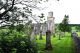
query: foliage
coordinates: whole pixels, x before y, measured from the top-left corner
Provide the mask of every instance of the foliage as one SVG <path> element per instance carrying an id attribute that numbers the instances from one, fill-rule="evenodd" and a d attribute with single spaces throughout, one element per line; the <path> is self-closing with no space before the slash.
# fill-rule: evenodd
<path id="1" fill-rule="evenodd" d="M 43 12 L 42 14 L 41 12 L 41 16 L 38 17 L 43 18 L 44 16 Z"/>
<path id="2" fill-rule="evenodd" d="M 36 45 L 32 44 L 28 39 L 28 37 L 23 35 L 24 34 L 17 32 L 19 31 L 13 30 L 11 34 L 9 31 L 2 30 L 2 32 L 0 32 L 0 52 L 3 53 L 13 53 L 11 52 L 20 53 L 37 53 Z"/>
<path id="3" fill-rule="evenodd" d="M 36 44 L 33 44 L 30 40 L 31 31 L 33 30 L 32 27 L 31 21 L 29 21 L 29 22 L 25 24 L 26 25 L 21 24 L 14 26 L 13 24 L 7 28 L 1 29 L 0 32 L 0 52 L 3 53 L 37 53 L 37 49 Z M 9 28 L 9 29 L 8 30 L 8 28 Z"/>
<path id="4" fill-rule="evenodd" d="M 69 25 L 69 16 L 67 15 L 65 15 L 63 21 L 62 19 L 62 23 L 60 23 L 58 27 L 60 31 L 65 32 L 70 32 L 71 31 L 71 27 Z"/>
<path id="5" fill-rule="evenodd" d="M 0 23 L 1 25 L 4 21 L 5 22 L 7 26 L 8 25 L 16 23 L 19 24 L 20 21 L 22 23 L 24 20 L 24 18 L 27 22 L 29 18 L 28 17 L 32 16 L 32 10 L 32 9 L 36 8 L 34 9 L 38 9 L 40 8 L 36 5 L 39 4 L 40 4 L 45 1 L 41 0 L 31 0 L 33 1 L 27 0 L 28 1 L 24 0 L 0 0 L 0 20 L 2 20 Z M 20 15 L 23 19 L 20 20 Z M 21 6 L 23 7 L 19 7 L 19 5 Z M 3 12 L 1 11 L 4 10 Z M 46 1 L 47 1 L 48 0 L 46 0 Z M 32 18 L 33 18 L 34 17 L 32 17 Z"/>
<path id="6" fill-rule="evenodd" d="M 15 27 L 18 32 L 23 31 L 24 31 L 24 25 L 22 24 L 20 24 Z"/>
<path id="7" fill-rule="evenodd" d="M 80 25 L 75 27 L 77 31 L 80 31 Z"/>

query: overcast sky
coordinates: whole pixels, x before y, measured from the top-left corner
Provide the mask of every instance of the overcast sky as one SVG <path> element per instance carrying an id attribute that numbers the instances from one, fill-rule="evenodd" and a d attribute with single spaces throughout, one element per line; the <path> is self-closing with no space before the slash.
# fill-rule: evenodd
<path id="1" fill-rule="evenodd" d="M 47 6 L 44 8 L 46 9 L 41 11 L 35 10 L 34 12 L 36 13 L 33 14 L 40 14 L 41 12 L 45 14 L 47 17 L 47 13 L 50 11 L 53 11 L 53 15 L 55 18 L 55 23 L 60 23 L 64 17 L 65 13 L 67 15 L 69 15 L 69 19 L 71 24 L 80 24 L 80 0 L 62 0 L 58 1 L 54 0 L 49 0 L 49 2 L 42 5 L 38 5 L 41 7 Z M 47 7 L 48 7 L 48 8 L 47 9 Z M 35 11 L 36 11 L 37 12 L 35 12 Z"/>

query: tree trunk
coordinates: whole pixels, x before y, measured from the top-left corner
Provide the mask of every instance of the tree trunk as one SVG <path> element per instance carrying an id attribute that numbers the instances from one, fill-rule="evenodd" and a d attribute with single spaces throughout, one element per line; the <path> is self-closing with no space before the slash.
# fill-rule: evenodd
<path id="1" fill-rule="evenodd" d="M 35 38 L 34 31 L 32 31 L 30 39 L 32 42 Z"/>
<path id="2" fill-rule="evenodd" d="M 53 33 L 53 37 L 55 37 L 55 33 Z"/>
<path id="3" fill-rule="evenodd" d="M 35 41 L 35 32 L 34 34 L 35 30 L 34 32 L 35 29 L 33 25 L 32 29 L 30 39 L 30 41 L 33 41 L 31 42 Z"/>
<path id="4" fill-rule="evenodd" d="M 51 39 L 51 31 L 49 29 L 46 33 L 46 45 L 45 49 L 48 50 L 52 50 Z"/>
<path id="5" fill-rule="evenodd" d="M 3 16 L 13 8 L 14 4 L 14 1 L 16 0 L 12 0 L 12 5 L 9 9 L 5 11 L 1 14 L 0 13 L 0 18 L 1 20 Z"/>
<path id="6" fill-rule="evenodd" d="M 61 40 L 61 34 L 59 32 L 59 40 Z"/>
<path id="7" fill-rule="evenodd" d="M 64 31 L 64 36 L 65 38 L 66 34 Z"/>
<path id="8" fill-rule="evenodd" d="M 39 39 L 42 40 L 43 39 L 42 36 L 42 31 L 40 31 L 40 35 Z"/>

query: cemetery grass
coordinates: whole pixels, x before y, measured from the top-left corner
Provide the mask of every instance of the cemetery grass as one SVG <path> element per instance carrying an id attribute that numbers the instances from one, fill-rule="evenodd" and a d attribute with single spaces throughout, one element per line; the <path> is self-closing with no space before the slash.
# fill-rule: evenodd
<path id="1" fill-rule="evenodd" d="M 37 48 L 39 51 L 37 52 L 42 53 L 75 53 L 75 48 L 73 39 L 71 38 L 71 34 L 70 33 L 66 33 L 66 36 L 62 38 L 61 39 L 61 40 L 58 39 L 58 35 L 56 35 L 56 37 L 51 36 L 51 42 L 53 49 L 54 50 L 48 50 L 50 51 L 44 50 L 46 41 L 46 36 L 43 36 L 43 40 L 39 40 L 39 34 L 37 37 L 37 41 L 36 39 L 37 43 Z"/>
<path id="2" fill-rule="evenodd" d="M 78 36 L 79 38 L 80 36 L 80 32 L 77 32 Z"/>

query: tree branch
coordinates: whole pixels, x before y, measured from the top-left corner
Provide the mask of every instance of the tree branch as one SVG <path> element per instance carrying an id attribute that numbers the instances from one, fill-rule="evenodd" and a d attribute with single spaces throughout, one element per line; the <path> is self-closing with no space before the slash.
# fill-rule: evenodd
<path id="1" fill-rule="evenodd" d="M 0 10 L 6 6 L 6 4 L 4 4 L 0 9 Z"/>
<path id="2" fill-rule="evenodd" d="M 0 18 L 1 20 L 3 16 L 9 11 L 13 8 L 14 4 L 14 2 L 15 0 L 12 1 L 12 5 L 8 10 L 4 11 L 1 15 L 0 13 Z"/>

